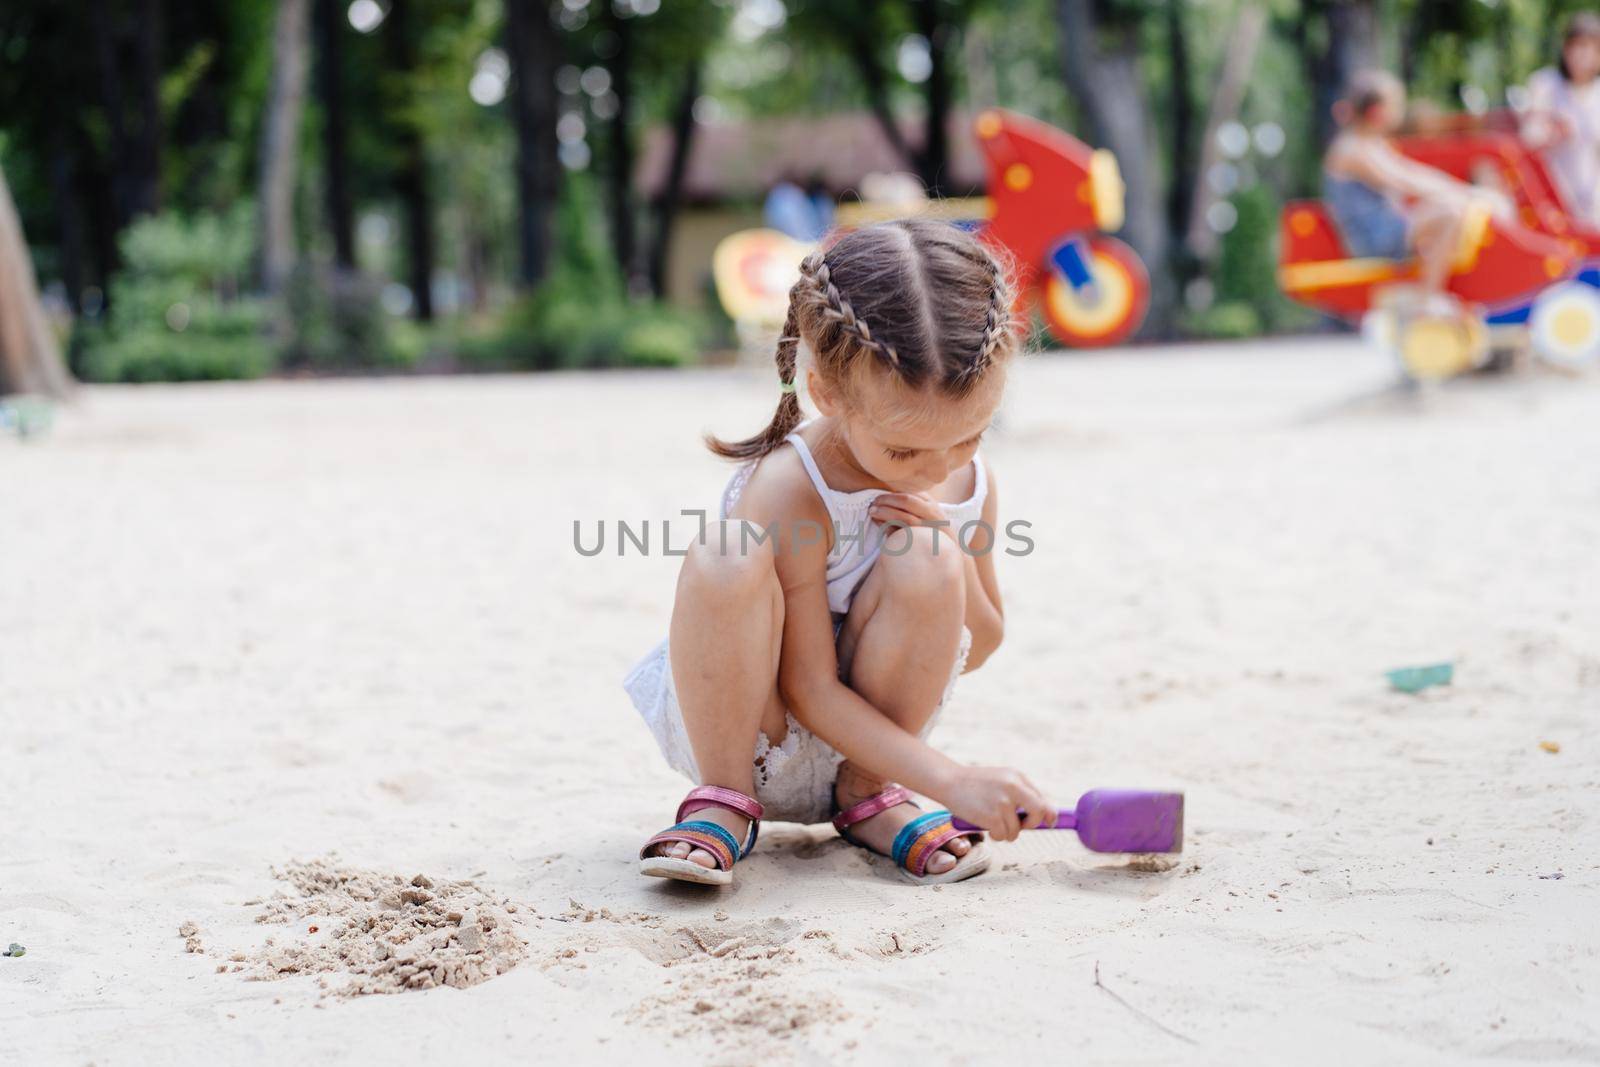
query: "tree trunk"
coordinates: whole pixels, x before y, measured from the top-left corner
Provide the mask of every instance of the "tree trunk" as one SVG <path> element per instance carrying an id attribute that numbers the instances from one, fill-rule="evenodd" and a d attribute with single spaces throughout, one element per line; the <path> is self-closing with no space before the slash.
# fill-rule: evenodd
<path id="1" fill-rule="evenodd" d="M 1322 0 L 1317 6 L 1323 14 L 1326 27 L 1327 46 L 1321 55 L 1308 56 L 1315 108 L 1313 127 L 1316 133 L 1319 151 L 1332 141 L 1336 126 L 1331 110 L 1350 78 L 1358 70 L 1375 66 L 1378 60 L 1376 0 Z"/>
<path id="2" fill-rule="evenodd" d="M 162 10 L 161 0 L 143 0 L 137 6 L 137 24 L 134 31 L 135 63 L 140 115 L 134 147 L 135 178 L 132 191 L 131 214 L 157 213 L 161 207 L 162 113 L 160 95 L 161 70 Z"/>
<path id="3" fill-rule="evenodd" d="M 1172 135 L 1171 180 L 1167 202 L 1168 231 L 1176 241 L 1189 229 L 1197 170 L 1197 163 L 1194 139 L 1195 111 L 1192 93 L 1189 48 L 1183 20 L 1184 0 L 1166 0 L 1164 10 L 1171 83 L 1170 88 Z M 1174 254 L 1174 271 L 1180 283 L 1189 277 L 1191 265 L 1180 248 Z"/>
<path id="4" fill-rule="evenodd" d="M 682 199 L 683 181 L 691 151 L 695 128 L 693 109 L 700 87 L 700 62 L 694 59 L 686 69 L 684 83 L 674 118 L 673 146 L 666 183 L 657 201 L 654 240 L 650 257 L 649 273 L 652 292 L 658 299 L 666 296 L 666 277 L 672 227 Z"/>
<path id="5" fill-rule="evenodd" d="M 559 100 L 553 75 L 560 61 L 560 40 L 549 14 L 547 0 L 505 0 L 507 51 L 512 71 L 511 110 L 517 142 L 516 184 L 519 213 L 519 278 L 524 287 L 536 286 L 547 275 L 553 244 L 553 218 L 560 191 L 562 175 L 556 133 Z"/>
<path id="6" fill-rule="evenodd" d="M 1248 4 L 1239 10 L 1226 49 L 1222 65 L 1209 105 L 1198 167 L 1198 180 L 1195 185 L 1186 239 L 1190 253 L 1198 262 L 1205 262 L 1216 252 L 1218 242 L 1217 235 L 1206 222 L 1206 213 L 1217 197 L 1205 177 L 1218 160 L 1217 132 L 1222 125 L 1237 118 L 1248 84 L 1255 57 L 1266 25 L 1267 17 L 1265 9 Z"/>
<path id="7" fill-rule="evenodd" d="M 413 315 L 420 321 L 431 321 L 433 317 L 431 282 L 433 267 L 433 241 L 430 198 L 427 178 L 425 149 L 420 131 L 410 116 L 405 116 L 396 135 L 401 161 L 396 186 L 405 214 L 408 248 L 408 277 L 413 296 Z M 397 79 L 409 94 L 415 68 L 415 49 L 410 22 L 410 0 L 393 0 L 383 32 L 388 34 L 391 66 Z"/>
<path id="8" fill-rule="evenodd" d="M 61 398 L 71 393 L 72 383 L 63 362 L 59 346 L 42 307 L 32 262 L 4 174 L 0 171 L 0 394 L 16 392 L 41 394 Z"/>
<path id="9" fill-rule="evenodd" d="M 349 185 L 348 129 L 343 82 L 343 62 L 344 6 L 342 0 L 316 0 L 316 80 L 323 121 L 322 129 L 325 209 L 328 227 L 333 238 L 335 264 L 340 270 L 353 271 L 356 266 L 354 232 L 354 215 Z"/>
<path id="10" fill-rule="evenodd" d="M 873 35 L 871 27 L 863 19 L 850 23 L 850 51 L 866 91 L 870 108 L 886 139 L 905 162 L 906 166 L 920 175 L 922 171 L 918 152 L 906 142 L 890 107 L 887 81 L 877 53 L 879 42 Z"/>
<path id="11" fill-rule="evenodd" d="M 610 197 L 614 254 L 620 267 L 626 290 L 631 293 L 636 289 L 636 247 L 632 189 L 633 154 L 630 132 L 631 111 L 633 106 L 631 78 L 632 54 L 632 19 L 617 15 L 614 8 L 607 5 L 609 24 L 616 37 L 616 51 L 609 63 L 612 80 L 612 91 L 617 99 L 616 113 L 610 125 L 611 149 Z"/>
<path id="12" fill-rule="evenodd" d="M 69 305 L 74 315 L 82 314 L 82 295 L 85 284 L 82 216 L 76 189 L 76 171 L 68 131 L 58 126 L 51 134 L 50 165 L 51 186 L 59 229 L 61 274 Z"/>
<path id="13" fill-rule="evenodd" d="M 101 103 L 106 116 L 107 158 L 113 162 L 109 172 L 110 188 L 114 211 L 114 229 L 119 229 L 131 218 L 133 195 L 130 188 L 130 176 L 123 163 L 130 157 L 116 28 L 117 17 L 108 0 L 97 0 L 93 14 L 87 20 L 91 26 L 100 82 Z"/>
<path id="14" fill-rule="evenodd" d="M 259 191 L 261 278 L 264 290 L 269 294 L 279 293 L 295 263 L 294 198 L 301 120 L 303 116 L 308 48 L 307 28 L 309 0 L 278 0 L 274 28 L 271 84 L 262 128 Z"/>
<path id="15" fill-rule="evenodd" d="M 1174 301 L 1173 285 L 1167 269 L 1169 242 L 1159 185 L 1159 170 L 1143 80 L 1136 23 L 1100 26 L 1091 0 L 1056 0 L 1064 76 L 1088 123 L 1091 141 L 1110 149 L 1116 157 L 1126 186 L 1126 220 L 1121 234 L 1145 262 L 1151 277 L 1151 307 L 1142 334 L 1163 334 L 1169 329 Z"/>
<path id="16" fill-rule="evenodd" d="M 923 146 L 917 157 L 921 177 L 930 197 L 942 196 L 948 167 L 948 124 L 952 93 L 948 68 L 948 53 L 952 31 L 949 22 L 941 17 L 938 8 L 940 0 L 918 0 L 915 13 L 919 31 L 927 39 L 930 56 L 930 71 L 924 87 L 926 108 Z"/>

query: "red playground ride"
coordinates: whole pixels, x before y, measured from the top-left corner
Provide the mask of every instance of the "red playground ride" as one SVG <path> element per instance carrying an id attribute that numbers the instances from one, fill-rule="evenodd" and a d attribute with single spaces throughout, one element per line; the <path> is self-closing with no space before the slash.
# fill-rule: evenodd
<path id="1" fill-rule="evenodd" d="M 1509 133 L 1479 132 L 1409 137 L 1397 145 L 1407 155 L 1467 181 L 1489 180 L 1512 198 L 1521 219 L 1508 224 L 1491 219 L 1486 207 L 1471 214 L 1449 288 L 1470 310 L 1458 323 L 1431 317 L 1397 322 L 1376 321 L 1368 313 L 1381 304 L 1386 287 L 1416 279 L 1417 262 L 1350 258 L 1325 208 L 1317 201 L 1296 201 L 1285 205 L 1280 222 L 1280 282 L 1290 298 L 1350 321 L 1366 320 L 1377 340 L 1393 350 L 1412 378 L 1445 378 L 1476 367 L 1487 353 L 1487 327 L 1532 325 L 1535 346 L 1545 357 L 1571 364 L 1600 349 L 1600 291 L 1573 279 L 1586 260 L 1600 253 L 1600 234 L 1583 232 L 1569 220 L 1540 161 Z"/>
<path id="2" fill-rule="evenodd" d="M 1123 342 L 1141 326 L 1149 304 L 1150 282 L 1144 265 L 1131 247 L 1105 234 L 1123 225 L 1124 189 L 1115 157 L 1106 149 L 1095 150 L 1062 131 L 1020 115 L 997 109 L 983 112 L 975 121 L 975 132 L 986 162 L 988 196 L 981 198 L 932 200 L 911 206 L 892 203 L 852 203 L 839 206 L 838 223 L 846 229 L 911 214 L 944 218 L 973 230 L 1015 268 L 1018 276 L 1019 310 L 1035 302 L 1057 341 L 1071 347 L 1107 346 Z M 783 321 L 789 291 L 801 261 L 812 249 L 773 230 L 740 231 L 723 239 L 712 257 L 718 295 L 736 324 L 771 327 Z"/>
<path id="3" fill-rule="evenodd" d="M 974 128 L 987 163 L 990 213 L 979 234 L 1009 255 L 1019 272 L 1018 283 L 1023 299 L 1034 298 L 1055 339 L 1074 347 L 1117 344 L 1129 337 L 1142 323 L 1149 304 L 1150 280 L 1142 261 L 1128 245 L 1106 234 L 1122 227 L 1125 191 L 1115 157 L 1107 149 L 1094 150 L 1065 132 L 1020 115 L 997 109 L 982 113 Z"/>

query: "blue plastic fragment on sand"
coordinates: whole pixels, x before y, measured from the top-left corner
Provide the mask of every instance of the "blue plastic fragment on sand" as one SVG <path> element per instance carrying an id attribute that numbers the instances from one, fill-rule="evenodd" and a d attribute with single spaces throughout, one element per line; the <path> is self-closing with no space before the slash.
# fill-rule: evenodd
<path id="1" fill-rule="evenodd" d="M 1400 668 L 1387 672 L 1386 676 L 1392 688 L 1407 693 L 1415 693 L 1432 686 L 1449 685 L 1453 679 L 1453 663 L 1446 662 L 1432 665 Z"/>

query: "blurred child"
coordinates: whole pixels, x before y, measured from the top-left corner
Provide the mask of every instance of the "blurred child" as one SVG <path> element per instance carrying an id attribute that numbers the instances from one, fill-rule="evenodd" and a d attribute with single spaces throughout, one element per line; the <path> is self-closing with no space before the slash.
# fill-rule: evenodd
<path id="1" fill-rule="evenodd" d="M 1527 107 L 1521 134 L 1530 147 L 1542 153 L 1569 211 L 1583 221 L 1600 225 L 1600 16 L 1583 12 L 1572 17 L 1565 26 L 1557 67 L 1540 69 L 1529 79 Z"/>
<path id="2" fill-rule="evenodd" d="M 1357 73 L 1333 112 L 1342 128 L 1324 156 L 1324 195 L 1351 256 L 1402 259 L 1415 252 L 1420 261 L 1419 285 L 1429 305 L 1442 311 L 1454 306 L 1444 290 L 1460 250 L 1468 212 L 1474 200 L 1481 200 L 1502 213 L 1510 208 L 1502 196 L 1472 187 L 1440 171 L 1403 156 L 1388 140 L 1404 118 L 1407 94 L 1398 79 L 1384 71 L 1368 70 Z"/>
<path id="3" fill-rule="evenodd" d="M 777 351 L 779 401 L 768 427 L 742 442 L 707 441 L 714 453 L 742 462 L 724 491 L 720 522 L 708 522 L 682 564 L 668 637 L 629 674 L 625 685 L 671 766 L 699 784 L 679 807 L 676 824 L 644 843 L 640 873 L 706 884 L 731 882 L 733 864 L 753 847 L 761 817 L 812 823 L 829 817 L 848 842 L 889 858 L 915 882 L 949 882 L 981 873 L 990 863 L 981 835 L 957 832 L 947 811 L 919 811 L 898 780 L 1004 840 L 1056 816 L 1037 789 L 1015 769 L 960 765 L 922 740 L 959 675 L 980 665 L 1000 643 L 1003 625 L 993 552 L 998 490 L 977 448 L 1000 403 L 1008 361 L 1017 346 L 1012 287 L 992 254 L 967 233 L 941 221 L 904 220 L 859 228 L 804 261 Z M 802 422 L 797 365 L 820 416 Z"/>

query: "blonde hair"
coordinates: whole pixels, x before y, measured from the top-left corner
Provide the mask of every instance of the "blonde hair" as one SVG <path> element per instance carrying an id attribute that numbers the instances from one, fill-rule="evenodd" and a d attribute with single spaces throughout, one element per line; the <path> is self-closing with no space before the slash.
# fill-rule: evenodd
<path id="1" fill-rule="evenodd" d="M 934 387 L 953 397 L 965 396 L 996 365 L 1012 355 L 1018 344 L 1013 285 L 1002 261 L 968 232 L 941 220 L 903 219 L 849 231 L 825 251 L 815 252 L 802 263 L 800 277 L 791 290 L 787 318 L 775 354 L 780 381 L 786 388 L 766 429 L 748 438 L 731 442 L 707 435 L 710 450 L 729 459 L 754 460 L 776 449 L 803 418 L 796 393 L 788 387 L 795 382 L 798 344 L 803 340 L 815 359 L 817 373 L 830 384 L 843 384 L 865 361 L 913 389 Z"/>

